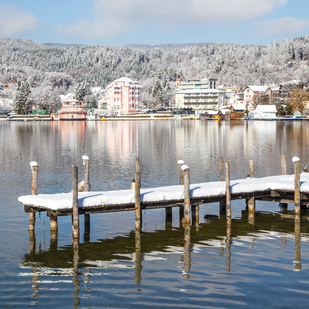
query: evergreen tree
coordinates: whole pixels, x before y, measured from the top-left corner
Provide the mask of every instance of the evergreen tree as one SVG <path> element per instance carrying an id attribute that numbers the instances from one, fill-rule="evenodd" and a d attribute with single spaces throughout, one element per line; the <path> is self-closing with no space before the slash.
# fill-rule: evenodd
<path id="1" fill-rule="evenodd" d="M 15 110 L 19 115 L 24 115 L 26 112 L 28 108 L 27 103 L 29 97 L 31 93 L 30 87 L 28 82 L 26 81 L 24 81 L 18 80 L 18 83 L 14 98 Z"/>
<path id="2" fill-rule="evenodd" d="M 84 101 L 83 100 L 86 95 L 90 95 L 92 94 L 90 86 L 91 85 L 87 82 L 82 82 L 76 87 L 75 92 L 75 96 L 76 100 L 80 101 Z"/>

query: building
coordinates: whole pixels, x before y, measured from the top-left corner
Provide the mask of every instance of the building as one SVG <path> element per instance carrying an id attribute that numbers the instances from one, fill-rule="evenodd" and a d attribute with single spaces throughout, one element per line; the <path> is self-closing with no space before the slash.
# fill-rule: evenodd
<path id="1" fill-rule="evenodd" d="M 113 115 L 119 115 L 123 114 L 132 113 L 139 111 L 142 103 L 141 94 L 143 87 L 136 81 L 126 77 L 121 77 L 110 84 L 107 88 L 106 95 L 107 93 L 106 99 L 107 107 L 108 114 Z M 104 101 L 102 101 L 103 109 L 105 108 Z"/>
<path id="2" fill-rule="evenodd" d="M 249 112 L 249 119 L 276 119 L 277 117 L 277 110 L 275 105 L 257 105 L 256 109 Z"/>
<path id="3" fill-rule="evenodd" d="M 267 86 L 248 86 L 243 90 L 244 98 L 244 103 L 247 109 L 250 110 L 254 109 L 256 105 L 261 104 L 266 104 L 271 102 L 272 94 L 271 88 Z"/>
<path id="4" fill-rule="evenodd" d="M 60 110 L 58 114 L 51 114 L 51 118 L 54 120 L 86 120 L 87 116 L 87 113 L 85 109 L 84 103 L 81 101 L 74 100 L 70 100 L 70 101 L 63 102 L 63 105 Z"/>
<path id="5" fill-rule="evenodd" d="M 236 103 L 231 106 L 231 119 L 244 119 L 245 117 L 246 108 L 244 104 L 240 103 Z"/>
<path id="6" fill-rule="evenodd" d="M 175 94 L 175 107 L 179 109 L 190 108 L 198 114 L 211 110 L 219 110 L 219 108 L 225 105 L 225 101 L 224 92 L 217 89 L 217 79 L 190 79 L 185 82 L 181 82 L 177 81 L 178 88 Z"/>

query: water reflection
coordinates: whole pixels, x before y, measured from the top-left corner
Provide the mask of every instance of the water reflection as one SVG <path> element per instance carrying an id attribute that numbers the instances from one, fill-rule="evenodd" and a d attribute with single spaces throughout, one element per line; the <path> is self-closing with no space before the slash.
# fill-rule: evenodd
<path id="1" fill-rule="evenodd" d="M 276 280 L 282 293 L 276 299 L 277 305 L 289 295 L 299 297 L 301 293 L 291 291 L 289 281 L 297 282 L 305 294 L 307 288 L 297 275 L 303 275 L 308 249 L 308 242 L 305 238 L 309 230 L 305 212 L 298 225 L 285 205 L 280 214 L 254 212 L 254 222 L 246 211 L 238 218 L 227 221 L 223 202 L 219 216 L 210 216 L 204 221 L 192 215 L 192 227 L 188 230 L 174 225 L 178 220 L 176 212 L 168 214 L 165 226 L 162 218 L 160 228 L 139 235 L 119 226 L 121 220 L 112 224 L 106 223 L 104 232 L 111 226 L 122 231 L 114 235 L 112 228 L 107 235 L 102 233 L 102 223 L 94 218 L 90 237 L 90 225 L 77 249 L 65 235 L 70 235 L 71 224 L 61 225 L 59 235 L 37 229 L 36 233 L 29 234 L 29 251 L 20 253 L 20 236 L 13 227 L 7 234 L 6 226 L 16 226 L 15 218 L 5 222 L 3 229 L 12 245 L 10 253 L 3 253 L 3 277 L 16 273 L 15 264 L 7 261 L 22 257 L 19 276 L 28 276 L 27 289 L 21 289 L 17 279 L 1 292 L 5 300 L 8 289 L 12 293 L 28 297 L 23 306 L 27 307 L 31 295 L 34 304 L 43 305 L 45 299 L 57 298 L 56 307 L 69 295 L 71 307 L 98 307 L 103 306 L 96 299 L 111 299 L 107 306 L 111 307 L 155 305 L 166 308 L 172 302 L 180 307 L 196 305 L 202 307 L 218 306 L 218 301 L 222 302 L 222 307 L 253 305 L 248 299 L 259 301 L 255 290 L 271 291 L 268 300 L 273 299 L 271 281 Z M 37 122 L 33 123 L 5 122 L 0 123 L 0 153 L 3 163 L 0 167 L 0 194 L 2 198 L 1 210 L 19 212 L 22 219 L 22 210 L 17 202 L 17 196 L 30 193 L 31 176 L 29 172 L 29 161 L 36 160 L 40 166 L 38 193 L 67 192 L 71 190 L 71 168 L 74 163 L 82 167 L 81 157 L 85 154 L 91 158 L 91 183 L 94 190 L 129 188 L 135 171 L 135 158 L 140 156 L 142 187 L 179 184 L 179 168 L 176 162 L 180 157 L 189 166 L 193 183 L 210 180 L 217 180 L 220 175 L 219 158 L 224 156 L 224 160 L 231 163 L 231 179 L 245 178 L 248 172 L 249 159 L 253 157 L 255 164 L 255 177 L 281 174 L 280 154 L 287 154 L 287 173 L 294 173 L 291 158 L 296 154 L 304 164 L 308 161 L 309 146 L 308 142 L 309 122 L 288 123 L 262 122 L 236 122 L 188 121 L 172 122 L 117 122 L 51 123 Z M 243 289 L 243 282 L 249 282 L 252 289 Z M 45 240 L 50 238 L 50 245 L 45 246 Z M 202 212 L 209 208 L 201 204 Z M 287 280 L 277 280 L 282 274 Z M 185 289 L 191 293 L 184 297 Z M 125 302 L 113 303 L 121 298 Z M 28 218 L 25 214 L 25 231 Z M 291 270 L 301 270 L 297 272 L 287 273 Z M 44 239 L 44 246 L 40 246 Z"/>
<path id="2" fill-rule="evenodd" d="M 219 257 L 225 257 L 225 272 L 230 273 L 233 268 L 233 262 L 231 258 L 231 245 L 234 238 L 238 243 L 240 239 L 247 240 L 249 249 L 253 249 L 257 239 L 273 236 L 277 233 L 282 243 L 286 243 L 287 235 L 295 235 L 295 249 L 294 270 L 301 270 L 301 264 L 300 227 L 302 223 L 303 233 L 309 233 L 309 222 L 298 217 L 293 220 L 282 219 L 280 214 L 256 212 L 254 228 L 248 221 L 248 215 L 244 211 L 242 218 L 234 219 L 230 217 L 222 218 L 215 216 L 206 216 L 205 222 L 200 222 L 198 231 L 195 224 L 188 226 L 173 227 L 171 222 L 166 222 L 165 229 L 152 232 L 131 231 L 126 235 L 113 238 L 81 243 L 73 240 L 72 245 L 57 247 L 57 238 L 52 240 L 49 248 L 43 250 L 36 247 L 35 233 L 29 232 L 30 253 L 25 254 L 21 263 L 22 268 L 31 268 L 32 296 L 38 303 L 45 292 L 46 288 L 42 289 L 42 285 L 45 281 L 40 279 L 42 275 L 52 277 L 71 276 L 74 289 L 72 297 L 74 301 L 73 308 L 79 307 L 81 303 L 81 298 L 91 298 L 91 293 L 95 284 L 93 280 L 92 269 L 99 268 L 105 269 L 122 268 L 134 269 L 132 276 L 135 282 L 137 291 L 141 291 L 143 284 L 143 264 L 144 256 L 148 260 L 156 261 L 155 256 L 163 254 L 168 258 L 167 254 L 175 254 L 180 249 L 180 260 L 183 264 L 183 279 L 191 279 L 191 267 L 195 265 L 197 257 L 194 252 L 195 248 L 211 246 L 218 242 Z M 238 247 L 234 245 L 234 254 L 238 255 Z M 301 214 L 307 218 L 309 212 Z M 226 240 L 222 246 L 222 239 Z M 283 240 L 281 234 L 285 234 Z"/>

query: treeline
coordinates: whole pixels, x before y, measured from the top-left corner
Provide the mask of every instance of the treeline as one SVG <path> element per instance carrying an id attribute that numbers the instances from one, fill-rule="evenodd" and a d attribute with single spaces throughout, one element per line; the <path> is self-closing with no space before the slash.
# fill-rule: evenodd
<path id="1" fill-rule="evenodd" d="M 308 73 L 309 57 L 309 36 L 274 42 L 268 46 L 214 43 L 180 46 L 175 45 L 151 48 L 99 46 L 52 47 L 27 40 L 13 39 L 0 39 L 0 83 L 17 83 L 17 79 L 28 80 L 32 88 L 38 85 L 46 72 L 56 72 L 71 76 L 77 84 L 85 81 L 93 86 L 106 87 L 110 82 L 122 76 L 127 76 L 138 80 L 144 87 L 143 100 L 151 105 L 158 105 L 165 104 L 171 100 L 174 89 L 174 82 L 178 76 L 183 80 L 189 78 L 208 77 L 217 78 L 220 85 L 244 87 L 249 84 L 262 85 L 275 85 L 292 80 L 301 80 L 307 84 L 309 77 Z M 65 92 L 66 87 L 60 89 Z"/>

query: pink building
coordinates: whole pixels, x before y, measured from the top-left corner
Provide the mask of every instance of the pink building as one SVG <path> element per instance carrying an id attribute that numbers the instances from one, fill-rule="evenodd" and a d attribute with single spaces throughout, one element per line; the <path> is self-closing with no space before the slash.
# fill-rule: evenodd
<path id="1" fill-rule="evenodd" d="M 86 120 L 87 114 L 84 104 L 82 101 L 72 100 L 64 102 L 62 107 L 58 114 L 53 114 L 52 117 L 53 120 Z"/>
<path id="2" fill-rule="evenodd" d="M 143 87 L 136 81 L 126 77 L 121 77 L 110 84 L 107 89 L 107 104 L 108 114 L 113 115 L 118 115 L 137 112 L 141 107 L 142 100 L 141 99 L 141 92 Z"/>

